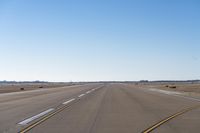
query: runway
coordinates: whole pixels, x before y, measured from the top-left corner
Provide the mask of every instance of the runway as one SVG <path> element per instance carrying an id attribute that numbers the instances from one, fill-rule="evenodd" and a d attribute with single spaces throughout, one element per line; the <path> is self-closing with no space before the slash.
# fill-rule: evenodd
<path id="1" fill-rule="evenodd" d="M 110 83 L 106 83 L 104 84 L 89 84 L 77 86 L 56 88 L 43 91 L 30 92 L 19 94 L 0 96 L 0 132 L 19 132 L 23 133 L 27 132 L 34 133 L 41 133 L 45 132 L 52 133 L 131 133 L 145 133 L 149 132 L 158 133 L 198 133 L 200 130 L 200 102 L 197 100 L 152 91 L 148 88 L 140 88 L 132 84 Z"/>

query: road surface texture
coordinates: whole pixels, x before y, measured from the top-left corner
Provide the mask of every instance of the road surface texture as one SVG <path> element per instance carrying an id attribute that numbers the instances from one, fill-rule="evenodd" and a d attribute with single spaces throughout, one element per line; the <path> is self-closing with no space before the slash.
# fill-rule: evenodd
<path id="1" fill-rule="evenodd" d="M 23 133 L 27 132 L 32 133 L 143 133 L 151 132 L 156 133 L 200 133 L 200 102 L 198 99 L 194 99 L 152 91 L 147 88 L 139 88 L 135 85 L 114 83 L 116 84 L 106 83 L 108 84 L 91 84 L 69 87 L 65 87 L 42 91 L 35 91 L 27 93 L 8 95 L 4 95 L 0 96 L 0 132 L 19 132 Z"/>

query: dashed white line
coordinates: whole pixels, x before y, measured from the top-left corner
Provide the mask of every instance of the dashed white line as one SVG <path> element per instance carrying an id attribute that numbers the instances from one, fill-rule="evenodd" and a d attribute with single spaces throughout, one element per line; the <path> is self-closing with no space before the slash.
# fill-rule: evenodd
<path id="1" fill-rule="evenodd" d="M 86 94 L 92 93 L 91 92 L 91 91 L 87 91 Z"/>
<path id="2" fill-rule="evenodd" d="M 22 121 L 23 122 L 19 122 L 18 124 L 23 126 L 26 125 L 32 121 L 39 118 L 40 117 L 44 116 L 45 115 L 54 110 L 54 108 L 51 108 L 49 109 L 34 116 Z"/>
<path id="3" fill-rule="evenodd" d="M 75 98 L 72 99 L 67 101 L 63 103 L 61 103 L 65 105 L 75 100 Z"/>
<path id="4" fill-rule="evenodd" d="M 86 94 L 82 94 L 78 96 L 79 98 L 84 96 Z"/>
<path id="5" fill-rule="evenodd" d="M 17 124 L 24 126 L 25 125 L 26 125 L 31 122 L 39 118 L 40 117 L 44 116 L 45 115 L 54 110 L 56 109 L 53 108 L 51 108 L 47 110 L 36 115 L 22 121 Z M 86 94 L 82 94 L 78 96 L 80 98 L 86 95 L 87 94 L 88 94 L 98 89 L 93 89 L 91 90 L 86 92 Z M 77 99 L 74 98 L 72 99 L 71 99 L 63 103 L 61 103 L 65 105 Z"/>

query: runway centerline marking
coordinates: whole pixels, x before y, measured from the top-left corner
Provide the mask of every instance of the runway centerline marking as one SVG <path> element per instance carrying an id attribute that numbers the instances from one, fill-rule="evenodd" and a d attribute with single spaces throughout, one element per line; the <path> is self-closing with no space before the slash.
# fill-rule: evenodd
<path id="1" fill-rule="evenodd" d="M 18 123 L 18 124 L 23 126 L 26 125 L 31 122 L 34 121 L 34 120 L 39 118 L 45 115 L 54 110 L 54 108 L 50 108 L 52 109 L 49 109 L 38 114 L 29 118 L 22 121 Z"/>
<path id="2" fill-rule="evenodd" d="M 195 106 L 191 107 L 181 110 L 180 112 L 179 112 L 168 117 L 153 125 L 142 132 L 143 133 L 149 133 L 156 129 L 167 122 L 179 116 L 192 110 L 196 109 L 200 107 L 200 105 Z"/>
<path id="3" fill-rule="evenodd" d="M 67 105 L 65 104 L 68 104 L 76 99 L 74 98 L 72 99 L 71 99 L 61 104 Z"/>

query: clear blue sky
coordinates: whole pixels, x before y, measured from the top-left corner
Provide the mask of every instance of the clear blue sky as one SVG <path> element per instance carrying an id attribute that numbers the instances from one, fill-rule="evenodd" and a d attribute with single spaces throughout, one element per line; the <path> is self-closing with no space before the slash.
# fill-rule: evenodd
<path id="1" fill-rule="evenodd" d="M 85 81 L 108 80 L 140 80 L 144 79 L 151 80 L 173 80 L 200 79 L 200 0 L 89 0 L 0 0 L 0 80 L 34 80 L 57 81 Z"/>

